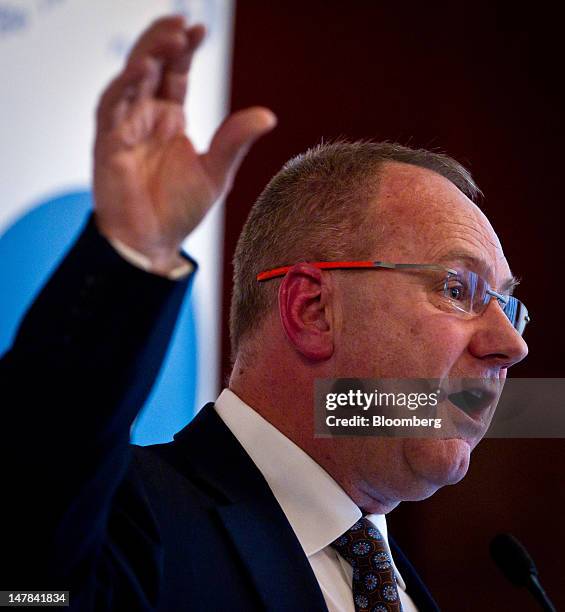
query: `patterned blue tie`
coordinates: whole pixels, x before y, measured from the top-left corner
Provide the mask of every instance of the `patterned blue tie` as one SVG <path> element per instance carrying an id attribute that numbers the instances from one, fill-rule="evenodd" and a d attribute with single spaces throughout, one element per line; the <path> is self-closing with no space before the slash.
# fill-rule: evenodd
<path id="1" fill-rule="evenodd" d="M 346 532 L 331 544 L 345 560 L 349 562 L 353 569 L 353 578 L 352 587 L 354 603 L 356 612 L 402 612 L 392 562 L 382 535 L 378 529 L 367 519 L 363 517 Z"/>

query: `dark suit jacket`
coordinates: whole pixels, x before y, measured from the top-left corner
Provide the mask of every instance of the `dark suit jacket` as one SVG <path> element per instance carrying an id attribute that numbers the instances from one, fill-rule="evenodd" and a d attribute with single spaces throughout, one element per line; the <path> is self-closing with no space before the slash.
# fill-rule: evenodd
<path id="1" fill-rule="evenodd" d="M 79 610 L 140 610 L 201 611 L 237 610 L 326 611 L 318 583 L 288 521 L 258 469 L 209 404 L 171 443 L 146 447 L 129 446 L 129 426 L 149 392 L 162 362 L 189 280 L 175 282 L 142 272 L 123 261 L 97 232 L 92 221 L 27 314 L 14 345 L 1 362 L 0 373 L 4 403 L 1 453 L 4 502 L 0 534 L 4 553 L 0 589 L 69 589 L 72 608 Z M 417 575 L 391 538 L 391 549 L 413 599 L 421 611 L 438 609 Z"/>

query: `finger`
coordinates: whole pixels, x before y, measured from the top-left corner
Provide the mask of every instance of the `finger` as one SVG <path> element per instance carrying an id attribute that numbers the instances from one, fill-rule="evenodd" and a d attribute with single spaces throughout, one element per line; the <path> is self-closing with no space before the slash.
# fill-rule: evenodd
<path id="1" fill-rule="evenodd" d="M 274 128 L 277 121 L 276 116 L 268 109 L 261 107 L 253 107 L 235 113 L 226 119 L 215 134 L 208 152 L 200 158 L 208 174 L 219 192 L 225 193 L 230 188 L 236 173 L 247 152 L 253 143 L 261 136 Z"/>
<path id="2" fill-rule="evenodd" d="M 161 18 L 155 21 L 140 35 L 129 54 L 129 59 L 137 59 L 141 57 L 150 56 L 163 59 L 180 41 L 184 46 L 185 38 L 184 34 L 187 26 L 184 17 L 178 15 Z"/>
<path id="3" fill-rule="evenodd" d="M 177 17 L 160 19 L 152 25 L 141 37 L 130 54 L 128 62 L 121 74 L 112 81 L 105 91 L 100 100 L 97 112 L 98 125 L 101 130 L 110 130 L 124 118 L 130 105 L 138 99 L 143 97 L 152 96 L 158 89 L 162 89 L 164 97 L 183 103 L 186 91 L 187 75 L 182 73 L 188 71 L 193 53 L 201 42 L 205 33 L 203 26 L 199 25 L 194 26 L 185 31 L 184 19 Z"/>
<path id="4" fill-rule="evenodd" d="M 187 91 L 188 79 L 190 68 L 194 54 L 204 39 L 206 31 L 203 25 L 197 24 L 186 31 L 187 43 L 185 51 L 170 59 L 164 66 L 163 75 L 159 92 L 159 97 L 176 102 L 180 104 L 184 103 Z"/>
<path id="5" fill-rule="evenodd" d="M 133 147 L 148 137 L 153 131 L 157 122 L 157 110 L 155 105 L 151 104 L 146 100 L 141 100 L 133 104 L 125 119 L 118 124 L 112 135 L 112 139 L 115 145 L 128 148 Z"/>
<path id="6" fill-rule="evenodd" d="M 110 84 L 101 96 L 97 110 L 97 119 L 98 129 L 104 131 L 111 130 L 125 114 L 130 105 L 139 96 L 139 92 L 145 82 L 158 79 L 158 68 L 155 63 L 146 59 L 129 63 L 125 68 Z"/>
<path id="7" fill-rule="evenodd" d="M 158 20 L 143 33 L 131 52 L 129 61 L 137 61 L 144 58 L 149 57 L 160 62 L 162 66 L 161 78 L 153 91 L 145 91 L 144 95 L 156 95 L 160 98 L 182 103 L 186 95 L 187 77 L 193 55 L 204 38 L 205 30 L 202 25 L 194 25 L 188 29 L 182 16 Z"/>
<path id="8" fill-rule="evenodd" d="M 185 32 L 181 31 L 175 31 L 159 39 L 154 38 L 152 48 L 142 49 L 131 53 L 128 63 L 149 62 L 155 64 L 159 69 L 155 79 L 146 82 L 144 88 L 139 92 L 141 96 L 149 97 L 158 96 L 161 89 L 164 76 L 168 71 L 170 65 L 173 65 L 188 54 L 188 40 Z"/>

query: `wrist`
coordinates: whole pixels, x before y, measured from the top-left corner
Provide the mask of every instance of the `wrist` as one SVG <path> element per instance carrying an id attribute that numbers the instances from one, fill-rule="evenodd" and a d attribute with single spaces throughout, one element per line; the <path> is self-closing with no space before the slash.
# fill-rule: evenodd
<path id="1" fill-rule="evenodd" d="M 122 232 L 118 232 L 114 226 L 110 232 L 103 226 L 95 214 L 95 220 L 99 231 L 120 255 L 130 263 L 148 272 L 171 278 L 178 278 L 192 271 L 192 264 L 180 254 L 180 245 L 173 247 L 150 245 L 147 240 L 136 240 L 130 231 L 127 236 Z"/>
<path id="2" fill-rule="evenodd" d="M 142 252 L 126 244 L 120 240 L 115 238 L 106 238 L 119 255 L 131 264 L 139 268 L 151 273 L 166 277 L 172 280 L 176 280 L 190 274 L 194 269 L 193 263 L 188 259 L 177 253 L 172 257 L 163 257 L 163 253 L 159 259 L 152 259 Z"/>

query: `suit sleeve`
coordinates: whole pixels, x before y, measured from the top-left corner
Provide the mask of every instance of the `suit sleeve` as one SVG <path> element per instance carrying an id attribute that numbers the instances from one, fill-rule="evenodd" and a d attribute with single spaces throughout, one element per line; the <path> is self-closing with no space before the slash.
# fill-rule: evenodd
<path id="1" fill-rule="evenodd" d="M 2 478 L 2 518 L 0 526 L 3 566 L 0 576 L 0 589 L 66 589 L 92 603 L 94 599 L 84 594 L 96 590 L 111 573 L 106 564 L 113 549 L 108 525 L 118 489 L 134 487 L 139 497 L 137 485 L 130 481 L 129 428 L 148 395 L 164 358 L 184 297 L 192 277 L 174 281 L 142 271 L 123 260 L 97 231 L 92 218 L 75 244 L 27 312 L 13 345 L 0 362 L 2 416 L 0 454 Z M 134 515 L 135 528 L 141 527 L 145 538 L 152 528 L 142 510 L 138 521 Z"/>

